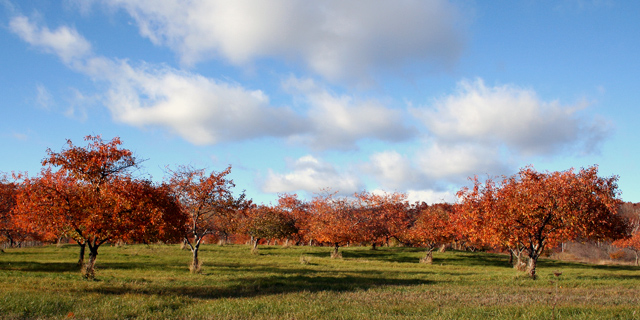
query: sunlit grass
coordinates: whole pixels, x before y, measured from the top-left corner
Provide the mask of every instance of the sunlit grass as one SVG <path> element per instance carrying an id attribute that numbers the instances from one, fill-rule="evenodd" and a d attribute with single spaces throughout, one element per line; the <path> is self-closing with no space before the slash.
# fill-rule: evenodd
<path id="1" fill-rule="evenodd" d="M 123 319 L 130 318 L 153 319 L 177 318 L 188 319 L 374 319 L 550 319 L 555 298 L 557 319 L 640 319 L 640 268 L 632 266 L 605 266 L 573 263 L 543 259 L 539 265 L 539 279 L 534 281 L 509 266 L 507 256 L 482 253 L 456 252 L 434 253 L 434 264 L 428 265 L 417 263 L 424 253 L 416 248 L 381 248 L 377 250 L 361 247 L 342 248 L 343 259 L 332 259 L 328 256 L 332 248 L 261 246 L 258 255 L 251 254 L 249 246 L 235 245 L 204 245 L 200 256 L 204 263 L 200 274 L 189 273 L 190 253 L 176 246 L 146 245 L 100 248 L 96 281 L 83 280 L 76 264 L 78 247 L 70 245 L 61 248 L 53 246 L 24 249 L 9 249 L 0 256 L 0 317 L 7 319 L 51 318 L 56 319 Z M 562 275 L 557 278 L 551 273 L 562 270 Z M 554 281 L 558 281 L 558 292 L 556 297 Z"/>

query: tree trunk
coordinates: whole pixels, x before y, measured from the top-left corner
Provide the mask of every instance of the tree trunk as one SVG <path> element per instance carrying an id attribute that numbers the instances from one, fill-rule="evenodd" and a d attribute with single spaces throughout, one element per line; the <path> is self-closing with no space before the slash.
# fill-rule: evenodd
<path id="1" fill-rule="evenodd" d="M 338 243 L 334 243 L 334 247 L 332 252 L 331 253 L 331 258 L 340 258 L 341 256 L 338 250 L 339 250 L 339 245 Z"/>
<path id="2" fill-rule="evenodd" d="M 198 257 L 199 251 L 197 247 L 196 248 L 193 252 L 192 259 L 192 264 L 193 266 L 197 266 L 199 263 L 199 255 Z"/>
<path id="3" fill-rule="evenodd" d="M 372 245 L 371 250 L 376 250 L 376 242 L 372 242 Z"/>
<path id="4" fill-rule="evenodd" d="M 200 273 L 201 271 L 201 265 L 199 259 L 199 247 L 200 243 L 198 241 L 193 248 L 192 251 L 192 262 L 190 266 L 189 267 L 190 272 L 193 273 Z"/>
<path id="5" fill-rule="evenodd" d="M 509 249 L 510 255 L 510 263 L 513 267 L 513 268 L 521 271 L 525 271 L 526 270 L 526 266 L 522 261 L 522 255 L 523 251 L 518 249 L 511 248 Z"/>
<path id="6" fill-rule="evenodd" d="M 201 264 L 199 260 L 198 253 L 199 255 L 199 247 L 203 238 L 204 237 L 200 237 L 196 234 L 194 238 L 194 242 L 193 246 L 185 237 L 185 240 L 189 246 L 192 252 L 192 261 L 190 266 L 189 267 L 190 272 L 193 273 L 200 273 L 201 269 Z"/>
<path id="7" fill-rule="evenodd" d="M 533 255 L 529 255 L 529 259 L 527 264 L 527 268 L 526 270 L 529 275 L 532 279 L 536 279 L 537 277 L 536 272 L 537 260 L 539 256 L 535 254 L 531 254 Z"/>
<path id="8" fill-rule="evenodd" d="M 639 266 L 639 251 L 634 251 L 635 253 L 635 265 L 638 266 Z"/>
<path id="9" fill-rule="evenodd" d="M 428 251 L 427 251 L 425 256 L 421 259 L 420 258 L 420 263 L 431 264 L 433 263 L 433 252 L 434 248 L 428 248 Z"/>
<path id="10" fill-rule="evenodd" d="M 98 251 L 98 245 L 96 245 L 94 240 L 94 244 L 92 246 L 89 242 L 89 258 L 88 262 L 85 263 L 82 269 L 82 274 L 84 278 L 89 279 L 94 279 L 95 277 L 95 264 L 97 259 Z"/>
<path id="11" fill-rule="evenodd" d="M 79 259 L 77 263 L 79 265 L 77 266 L 82 266 L 84 263 L 85 250 L 86 246 L 86 242 L 82 242 L 84 243 L 78 243 L 78 244 L 80 247 L 79 255 Z"/>

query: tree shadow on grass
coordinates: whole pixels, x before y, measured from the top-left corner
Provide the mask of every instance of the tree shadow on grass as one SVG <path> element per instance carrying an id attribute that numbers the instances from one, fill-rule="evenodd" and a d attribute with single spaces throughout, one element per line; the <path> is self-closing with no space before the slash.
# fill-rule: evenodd
<path id="1" fill-rule="evenodd" d="M 77 263 L 69 262 L 46 262 L 24 261 L 7 261 L 3 262 L 0 262 L 0 270 L 13 270 L 29 272 L 56 272 L 79 271 L 80 269 Z M 96 264 L 98 269 L 129 270 L 147 270 L 160 269 L 164 270 L 172 267 L 187 268 L 182 265 L 176 266 L 172 266 L 165 263 L 156 263 L 146 262 L 142 263 L 138 262 L 125 263 L 113 262 L 101 262 L 98 260 Z"/>
<path id="2" fill-rule="evenodd" d="M 424 248 L 378 248 L 374 250 L 369 247 L 356 250 L 343 250 L 342 253 L 343 258 L 350 259 L 363 259 L 375 261 L 379 261 L 403 263 L 415 263 L 419 262 L 420 258 L 426 252 Z M 416 256 L 417 253 L 420 256 Z"/>
<path id="3" fill-rule="evenodd" d="M 540 259 L 538 265 L 538 266 L 552 268 L 564 268 L 581 269 L 585 269 L 613 271 L 629 271 L 636 272 L 640 271 L 640 267 L 636 266 L 628 265 L 608 265 L 592 264 L 583 262 L 571 261 L 567 261 L 547 259 Z"/>
<path id="4" fill-rule="evenodd" d="M 58 272 L 79 271 L 80 268 L 77 263 L 65 262 L 53 262 L 47 263 L 27 261 L 4 261 L 0 263 L 0 270 L 11 270 L 31 272 Z"/>
<path id="5" fill-rule="evenodd" d="M 205 285 L 175 286 L 155 286 L 149 283 L 142 287 L 126 286 L 103 286 L 83 289 L 82 292 L 117 295 L 133 294 L 150 295 L 167 295 L 184 296 L 199 299 L 240 298 L 247 298 L 260 296 L 292 293 L 330 291 L 335 292 L 344 292 L 362 290 L 383 286 L 412 286 L 430 284 L 434 282 L 420 279 L 405 279 L 362 276 L 321 276 L 299 275 L 283 276 L 247 277 L 234 279 L 232 285 L 227 286 Z"/>
<path id="6" fill-rule="evenodd" d="M 371 247 L 360 247 L 356 248 L 350 247 L 341 247 L 339 251 L 344 259 L 361 259 L 375 261 L 379 261 L 403 263 L 417 263 L 426 252 L 424 248 L 404 247 L 379 247 L 375 249 L 371 249 Z M 304 253 L 304 255 L 309 256 L 323 258 L 329 257 L 333 248 L 331 247 L 325 247 L 326 251 L 320 251 Z"/>

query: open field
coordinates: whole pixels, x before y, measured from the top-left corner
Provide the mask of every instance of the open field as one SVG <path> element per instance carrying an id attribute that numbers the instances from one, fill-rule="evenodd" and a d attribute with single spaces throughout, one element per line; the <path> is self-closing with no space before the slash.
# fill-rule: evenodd
<path id="1" fill-rule="evenodd" d="M 552 319 L 554 315 L 558 319 L 640 319 L 640 268 L 633 266 L 602 266 L 541 259 L 538 271 L 539 279 L 534 281 L 508 266 L 508 256 L 483 253 L 456 252 L 434 253 L 434 265 L 417 264 L 423 253 L 416 248 L 380 248 L 374 251 L 363 247 L 342 248 L 343 259 L 330 259 L 328 247 L 299 247 L 261 246 L 258 255 L 251 255 L 249 246 L 235 245 L 224 246 L 206 245 L 202 248 L 203 273 L 189 274 L 190 252 L 176 246 L 140 245 L 101 248 L 97 263 L 98 271 L 96 281 L 83 280 L 76 264 L 78 247 L 73 245 L 4 250 L 0 255 L 0 316 L 4 319 L 50 318 L 55 319 L 125 319 L 130 318 L 153 319 L 175 318 L 184 319 L 514 319 Z M 558 279 L 553 275 L 553 271 L 562 271 Z"/>

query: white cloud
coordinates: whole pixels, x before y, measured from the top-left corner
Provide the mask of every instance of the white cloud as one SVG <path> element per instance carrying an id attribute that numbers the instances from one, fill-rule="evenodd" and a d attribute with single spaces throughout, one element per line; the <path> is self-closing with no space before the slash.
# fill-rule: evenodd
<path id="1" fill-rule="evenodd" d="M 236 65 L 246 65 L 264 57 L 299 61 L 315 72 L 331 80 L 367 78 L 376 68 L 391 71 L 418 61 L 427 63 L 434 67 L 454 64 L 461 52 L 464 40 L 460 30 L 462 16 L 454 5 L 444 0 L 419 1 L 415 0 L 358 2 L 333 0 L 321 1 L 290 0 L 272 1 L 237 0 L 233 1 L 197 0 L 188 1 L 170 0 L 103 0 L 115 8 L 122 8 L 136 20 L 141 34 L 157 45 L 166 45 L 178 53 L 184 63 L 189 64 L 208 59 L 221 57 Z"/>
<path id="2" fill-rule="evenodd" d="M 311 127 L 311 131 L 309 135 L 298 137 L 300 141 L 317 149 L 335 148 L 340 149 L 352 149 L 356 147 L 356 142 L 362 139 L 375 139 L 394 142 L 405 140 L 414 136 L 414 131 L 403 123 L 403 114 L 398 110 L 391 109 L 385 106 L 380 102 L 372 99 L 362 100 L 345 95 L 334 95 L 326 89 L 316 84 L 313 80 L 291 78 L 284 82 L 284 88 L 296 95 L 301 95 L 304 102 L 309 105 L 308 117 Z"/>
<path id="3" fill-rule="evenodd" d="M 27 141 L 29 138 L 29 134 L 21 133 L 17 132 L 13 132 L 12 135 L 14 139 L 21 141 Z"/>
<path id="4" fill-rule="evenodd" d="M 168 68 L 147 67 L 135 68 L 123 62 L 119 67 L 122 73 L 111 79 L 112 85 L 108 95 L 108 106 L 117 120 L 136 126 L 157 125 L 169 128 L 190 142 L 197 144 L 213 144 L 225 141 L 241 140 L 269 136 L 286 136 L 304 131 L 306 121 L 290 109 L 270 107 L 268 97 L 260 90 L 248 90 L 239 85 L 220 82 L 195 74 L 183 72 Z"/>
<path id="5" fill-rule="evenodd" d="M 507 163 L 509 159 L 504 159 L 497 148 L 488 147 L 476 144 L 443 144 L 436 142 L 425 149 L 417 153 L 416 163 L 418 171 L 422 173 L 431 180 L 443 180 L 453 182 L 463 182 L 470 176 L 486 174 L 494 175 L 508 173 L 510 168 Z"/>
<path id="6" fill-rule="evenodd" d="M 149 126 L 160 126 L 165 127 L 191 142 L 197 144 L 212 144 L 224 141 L 242 140 L 267 136 L 287 136 L 304 132 L 307 126 L 304 119 L 288 108 L 275 108 L 270 106 L 268 97 L 261 90 L 249 90 L 239 85 L 222 82 L 195 74 L 161 66 L 143 64 L 137 67 L 132 66 L 126 61 L 118 61 L 103 57 L 91 55 L 91 46 L 76 30 L 62 26 L 52 33 L 47 27 L 40 27 L 25 17 L 16 17 L 11 20 L 12 30 L 24 40 L 46 51 L 56 54 L 72 68 L 89 76 L 98 81 L 108 83 L 108 88 L 104 102 L 117 121 L 140 127 Z M 83 110 L 71 108 L 66 111 L 68 116 L 87 117 Z M 39 97 L 44 98 L 45 91 L 41 93 Z"/>
<path id="7" fill-rule="evenodd" d="M 325 189 L 329 188 L 343 195 L 348 195 L 363 190 L 363 184 L 355 174 L 339 171 L 331 164 L 308 155 L 298 159 L 289 165 L 291 172 L 280 174 L 270 170 L 267 178 L 262 185 L 263 192 L 275 193 L 304 191 L 311 193 L 318 193 Z"/>
<path id="8" fill-rule="evenodd" d="M 52 95 L 51 94 L 44 85 L 40 84 L 39 83 L 36 87 L 36 103 L 42 108 L 46 110 L 49 110 L 54 103 L 54 100 Z"/>
<path id="9" fill-rule="evenodd" d="M 442 190 L 454 185 L 464 184 L 469 176 L 494 176 L 511 174 L 517 166 L 528 161 L 533 157 L 554 155 L 572 152 L 589 153 L 597 150 L 598 143 L 605 138 L 609 130 L 608 121 L 599 118 L 589 119 L 579 116 L 580 110 L 586 108 L 584 104 L 564 106 L 555 101 L 549 102 L 542 101 L 533 90 L 522 89 L 511 85 L 488 87 L 480 79 L 473 82 L 461 81 L 456 93 L 436 101 L 432 108 L 411 108 L 411 112 L 423 121 L 430 136 L 425 138 L 421 148 L 408 154 L 402 154 L 391 150 L 371 155 L 368 163 L 362 166 L 365 172 L 371 174 L 382 187 L 399 190 L 426 189 Z"/>
<path id="10" fill-rule="evenodd" d="M 430 205 L 437 203 L 453 203 L 457 200 L 455 192 L 447 191 L 436 191 L 431 189 L 419 190 L 415 190 L 411 189 L 403 192 L 406 196 L 406 201 L 410 204 L 419 203 L 424 202 Z M 383 195 L 389 195 L 391 192 L 387 190 L 377 189 L 371 191 L 372 194 Z"/>
<path id="11" fill-rule="evenodd" d="M 91 54 L 91 48 L 86 40 L 73 29 L 61 27 L 53 33 L 72 35 L 75 40 L 66 43 L 87 44 L 83 51 L 74 56 L 55 42 L 35 39 L 47 39 L 51 33 L 46 27 L 41 27 L 24 17 L 13 18 L 18 26 L 14 30 L 20 37 L 40 48 L 56 54 L 73 69 L 89 76 L 96 81 L 108 83 L 103 103 L 108 107 L 115 120 L 138 127 L 155 126 L 164 127 L 195 144 L 211 144 L 265 137 L 285 137 L 316 149 L 354 149 L 358 141 L 365 139 L 374 139 L 386 141 L 400 141 L 413 137 L 414 131 L 403 124 L 403 113 L 386 107 L 378 101 L 371 99 L 363 100 L 344 95 L 336 95 L 311 80 L 288 79 L 283 85 L 295 96 L 301 96 L 306 114 L 299 114 L 288 108 L 271 106 L 267 95 L 259 90 L 250 90 L 238 84 L 221 81 L 164 66 L 141 64 L 134 66 L 127 61 L 111 59 Z M 87 115 L 75 107 L 68 110 L 67 116 Z"/>
<path id="12" fill-rule="evenodd" d="M 88 41 L 78 34 L 77 30 L 64 26 L 60 27 L 56 30 L 52 31 L 46 27 L 40 27 L 30 22 L 28 18 L 23 16 L 16 16 L 10 20 L 9 26 L 11 30 L 19 36 L 25 41 L 32 45 L 43 49 L 48 52 L 56 54 L 66 63 L 74 62 L 74 60 L 88 56 L 91 52 L 91 46 Z"/>
<path id="13" fill-rule="evenodd" d="M 470 176 L 487 174 L 491 175 L 508 174 L 511 169 L 510 161 L 499 154 L 499 150 L 473 144 L 441 144 L 437 142 L 425 143 L 423 147 L 408 156 L 392 150 L 372 154 L 368 162 L 362 165 L 363 171 L 373 176 L 380 186 L 387 190 L 396 190 L 401 191 L 415 189 L 442 189 L 465 182 Z"/>
<path id="14" fill-rule="evenodd" d="M 387 190 L 404 190 L 408 187 L 425 183 L 425 179 L 418 174 L 416 169 L 408 158 L 395 151 L 385 151 L 371 155 L 369 163 L 363 165 L 363 171 L 368 173 L 375 177 L 380 185 Z"/>
<path id="15" fill-rule="evenodd" d="M 593 121 L 580 117 L 578 112 L 586 107 L 584 103 L 562 107 L 557 101 L 546 102 L 537 97 L 534 91 L 510 85 L 488 87 L 479 79 L 473 82 L 463 81 L 459 83 L 457 93 L 437 101 L 432 109 L 414 109 L 414 114 L 423 119 L 427 129 L 440 140 L 455 143 L 459 142 L 476 143 L 493 147 L 503 145 L 524 155 L 551 154 L 577 148 L 586 149 L 593 149 L 607 133 L 609 127 L 606 123 Z"/>
<path id="16" fill-rule="evenodd" d="M 457 199 L 454 192 L 448 191 L 422 190 L 410 190 L 406 191 L 408 203 L 424 202 L 430 205 L 437 203 L 454 203 Z"/>

